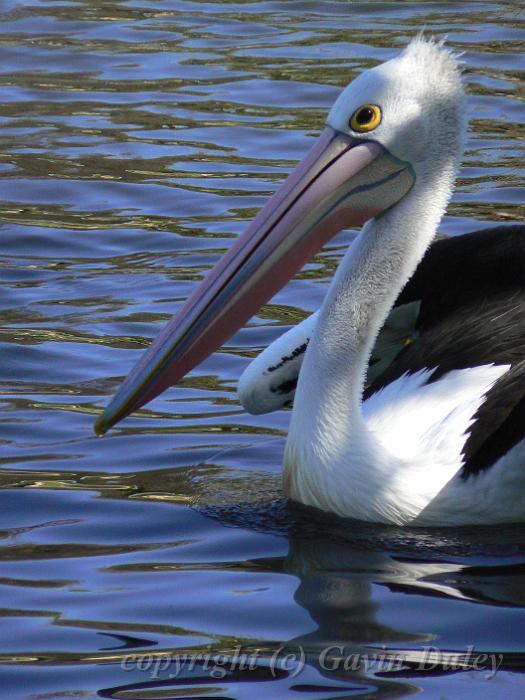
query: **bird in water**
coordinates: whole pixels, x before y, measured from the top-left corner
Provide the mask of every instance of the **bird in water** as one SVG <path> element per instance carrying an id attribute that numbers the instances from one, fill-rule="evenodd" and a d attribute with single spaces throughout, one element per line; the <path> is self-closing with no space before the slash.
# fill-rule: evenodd
<path id="1" fill-rule="evenodd" d="M 285 284 L 319 248 L 341 228 L 364 225 L 342 260 L 319 312 L 269 353 L 299 347 L 290 390 L 296 392 L 284 457 L 283 486 L 290 499 L 343 516 L 369 521 L 414 526 L 485 524 L 525 520 L 525 321 L 522 226 L 486 230 L 431 244 L 450 198 L 463 149 L 465 130 L 465 97 L 458 58 L 440 43 L 418 36 L 398 57 L 363 73 L 343 91 L 330 111 L 325 128 L 309 153 L 152 344 L 98 420 L 95 429 L 99 435 L 176 382 L 224 342 Z M 372 377 L 374 345 L 381 331 L 403 337 L 407 324 L 412 330 L 409 343 L 391 342 L 390 354 Z M 261 367 L 255 363 L 240 381 L 240 395 L 244 402 L 258 404 L 253 388 Z M 289 365 L 285 351 L 282 365 L 275 372 Z"/>

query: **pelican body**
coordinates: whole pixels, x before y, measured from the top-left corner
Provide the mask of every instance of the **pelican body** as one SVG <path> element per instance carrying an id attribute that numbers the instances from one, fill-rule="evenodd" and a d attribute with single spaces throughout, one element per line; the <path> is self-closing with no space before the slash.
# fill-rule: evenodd
<path id="1" fill-rule="evenodd" d="M 448 272 L 432 245 L 430 269 L 424 258 L 450 199 L 463 148 L 465 129 L 464 89 L 457 58 L 439 43 L 418 36 L 397 58 L 363 73 L 342 92 L 328 115 L 327 126 L 307 156 L 197 289 L 131 373 L 95 427 L 99 434 L 176 382 L 236 331 L 336 232 L 347 226 L 364 226 L 342 260 L 319 312 L 302 328 L 281 342 L 277 354 L 308 332 L 292 367 L 285 361 L 296 392 L 284 459 L 283 486 L 290 499 L 346 517 L 400 525 L 456 525 L 510 522 L 525 520 L 525 425 L 519 420 L 525 412 L 522 354 L 525 329 L 509 327 L 502 318 L 516 318 L 516 305 L 525 311 L 521 290 L 502 290 L 476 307 L 476 283 L 482 285 L 482 271 L 471 276 L 467 307 L 434 293 L 437 282 L 420 295 L 427 278 L 437 274 L 441 285 Z M 396 348 L 372 377 L 374 345 L 393 328 L 404 332 L 398 316 L 407 312 L 417 332 L 403 349 Z M 250 409 L 255 405 L 257 365 L 241 379 L 239 396 Z M 460 252 L 464 245 L 460 238 L 447 242 L 448 248 Z"/>

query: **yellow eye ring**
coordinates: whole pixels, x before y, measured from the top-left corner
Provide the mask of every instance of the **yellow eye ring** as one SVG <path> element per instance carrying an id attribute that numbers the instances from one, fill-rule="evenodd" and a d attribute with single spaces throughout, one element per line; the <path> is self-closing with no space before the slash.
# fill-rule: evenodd
<path id="1" fill-rule="evenodd" d="M 350 128 L 358 133 L 368 132 L 376 128 L 380 124 L 382 115 L 380 107 L 373 104 L 364 104 L 355 110 L 350 120 Z"/>

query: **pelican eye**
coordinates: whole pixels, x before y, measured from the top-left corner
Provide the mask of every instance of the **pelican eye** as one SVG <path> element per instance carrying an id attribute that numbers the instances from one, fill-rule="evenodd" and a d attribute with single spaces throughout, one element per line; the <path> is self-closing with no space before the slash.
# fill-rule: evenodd
<path id="1" fill-rule="evenodd" d="M 358 108 L 353 114 L 350 120 L 350 125 L 351 129 L 357 132 L 367 132 L 376 128 L 379 124 L 381 120 L 381 110 L 377 105 L 369 104 L 365 104 Z"/>

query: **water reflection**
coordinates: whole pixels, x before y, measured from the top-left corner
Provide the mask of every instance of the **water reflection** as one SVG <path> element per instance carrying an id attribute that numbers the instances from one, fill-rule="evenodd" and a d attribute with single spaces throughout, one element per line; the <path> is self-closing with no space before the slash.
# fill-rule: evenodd
<path id="1" fill-rule="evenodd" d="M 312 692 L 316 698 L 358 696 L 399 697 L 416 691 L 424 679 L 459 673 L 477 673 L 482 683 L 496 674 L 521 673 L 523 666 L 522 639 L 525 563 L 524 526 L 450 529 L 402 529 L 352 522 L 288 504 L 281 496 L 279 476 L 253 468 L 241 473 L 230 465 L 236 451 L 184 468 L 158 471 L 135 474 L 72 474 L 66 482 L 59 473 L 20 472 L 15 483 L 13 472 L 3 472 L 4 487 L 23 486 L 33 494 L 30 524 L 1 530 L 0 559 L 9 566 L 53 562 L 54 576 L 42 581 L 43 568 L 34 580 L 6 575 L 0 585 L 27 591 L 29 600 L 39 588 L 60 606 L 54 613 L 11 609 L 11 616 L 51 615 L 72 641 L 74 630 L 98 634 L 97 650 L 81 648 L 65 652 L 28 651 L 15 654 L 19 663 L 103 663 L 112 681 L 99 692 L 102 697 L 128 698 L 191 697 L 244 697 L 243 687 L 256 682 L 266 697 L 286 697 L 288 692 Z M 34 524 L 38 513 L 52 514 L 52 501 L 61 516 L 76 515 Z M 73 594 L 83 592 L 84 619 L 75 618 Z M 252 627 L 262 608 L 253 602 L 263 595 L 268 622 Z M 107 527 L 109 514 L 113 518 L 112 533 L 99 545 L 99 529 Z M 148 526 L 140 517 L 149 514 L 154 503 L 163 508 Z M 88 488 L 103 496 L 102 507 L 84 497 Z M 64 495 L 45 503 L 39 496 L 51 488 Z M 478 618 L 489 607 L 493 626 L 477 625 Z M 105 584 L 101 586 L 89 573 L 94 564 Z M 92 619 L 105 609 L 114 621 Z M 302 615 L 288 608 L 292 596 Z M 86 580 L 98 601 L 89 601 Z M 124 620 L 114 619 L 124 602 Z M 0 659 L 8 664 L 14 657 L 4 653 Z M 201 612 L 188 614 L 193 602 Z M 201 595 L 208 599 L 204 616 Z M 283 638 L 283 629 L 298 631 Z M 77 491 L 78 498 L 67 497 L 69 490 Z M 221 556 L 213 542 L 220 538 Z M 176 581 L 188 576 L 186 585 Z"/>
<path id="2" fill-rule="evenodd" d="M 285 558 L 244 562 L 245 570 L 283 571 L 299 579 L 293 599 L 306 610 L 314 625 L 310 632 L 286 640 L 261 644 L 239 639 L 232 649 L 232 640 L 211 648 L 178 651 L 174 653 L 128 657 L 130 670 L 140 659 L 157 678 L 104 689 L 102 697 L 178 697 L 183 694 L 200 697 L 239 697 L 239 686 L 249 681 L 263 684 L 264 697 L 284 697 L 290 691 L 314 693 L 314 697 L 369 697 L 370 691 L 379 697 L 397 697 L 417 692 L 421 678 L 471 671 L 489 679 L 508 671 L 523 672 L 523 654 L 507 651 L 507 634 L 497 641 L 490 635 L 480 637 L 475 629 L 464 635 L 461 644 L 453 634 L 450 639 L 413 623 L 409 604 L 401 614 L 391 610 L 384 589 L 398 595 L 424 596 L 438 615 L 442 600 L 451 600 L 471 609 L 462 613 L 463 619 L 475 619 L 479 605 L 507 606 L 523 609 L 524 597 L 525 552 L 522 545 L 523 527 L 507 527 L 503 533 L 490 528 L 484 530 L 399 530 L 344 521 L 283 504 L 283 502 L 261 503 L 236 509 L 233 521 L 238 526 L 241 521 L 266 530 L 270 526 L 263 507 L 269 508 L 275 516 L 270 528 L 281 533 L 288 528 L 289 551 Z M 214 515 L 226 525 L 232 524 L 231 510 L 213 506 Z M 239 479 L 232 489 L 233 494 L 243 479 Z M 498 560 L 490 553 L 498 550 Z"/>

